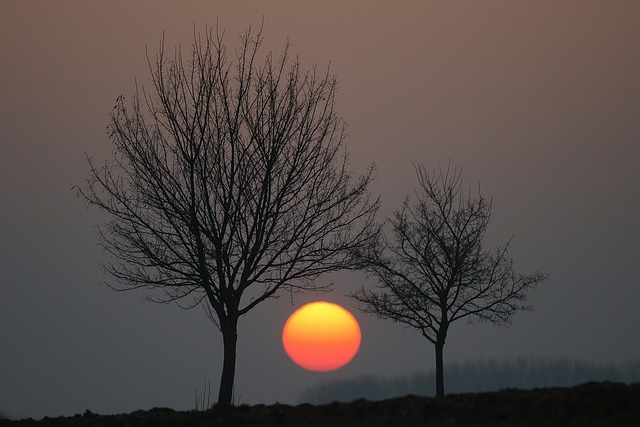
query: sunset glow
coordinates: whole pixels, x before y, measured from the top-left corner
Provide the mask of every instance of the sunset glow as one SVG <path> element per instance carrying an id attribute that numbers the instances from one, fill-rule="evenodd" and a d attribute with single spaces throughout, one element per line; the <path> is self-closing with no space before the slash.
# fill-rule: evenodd
<path id="1" fill-rule="evenodd" d="M 330 371 L 338 369 L 350 362 L 356 354 L 359 348 L 361 340 L 361 333 L 358 323 L 351 313 L 339 305 L 327 302 L 314 302 L 305 305 L 291 315 L 284 326 L 282 337 L 284 348 L 289 357 L 297 364 L 305 369 L 312 371 Z"/>

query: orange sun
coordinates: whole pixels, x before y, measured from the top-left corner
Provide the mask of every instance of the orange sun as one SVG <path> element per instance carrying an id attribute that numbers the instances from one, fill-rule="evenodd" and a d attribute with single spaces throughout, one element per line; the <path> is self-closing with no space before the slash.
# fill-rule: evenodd
<path id="1" fill-rule="evenodd" d="M 291 315 L 284 326 L 282 337 L 284 348 L 289 357 L 297 364 L 305 369 L 312 371 L 330 371 L 338 369 L 351 361 L 358 351 L 361 340 L 361 332 L 357 321 L 351 313 L 339 305 L 327 302 L 313 302 L 303 306 Z"/>

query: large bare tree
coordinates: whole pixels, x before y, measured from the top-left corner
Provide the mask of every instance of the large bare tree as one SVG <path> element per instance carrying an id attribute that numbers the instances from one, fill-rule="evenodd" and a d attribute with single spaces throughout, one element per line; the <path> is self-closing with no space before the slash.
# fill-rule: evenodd
<path id="1" fill-rule="evenodd" d="M 400 211 L 395 211 L 392 219 L 387 221 L 392 235 L 388 240 L 382 232 L 375 243 L 359 254 L 365 270 L 378 280 L 377 288 L 373 291 L 364 287 L 352 294 L 362 311 L 401 323 L 417 330 L 435 346 L 436 366 L 436 391 L 438 396 L 444 396 L 443 351 L 450 325 L 461 319 L 476 319 L 502 325 L 508 324 L 516 311 L 532 309 L 526 303 L 527 291 L 547 277 L 539 272 L 528 275 L 516 274 L 512 260 L 508 255 L 509 243 L 493 252 L 486 251 L 482 243 L 491 218 L 492 202 L 479 193 L 475 196 L 463 189 L 462 171 L 450 167 L 429 173 L 423 166 L 417 166 L 416 171 L 420 189 L 416 192 L 417 200 L 413 206 L 407 198 Z"/>
<path id="2" fill-rule="evenodd" d="M 102 244 L 112 258 L 104 267 L 116 280 L 115 288 L 122 290 L 150 288 L 149 299 L 160 302 L 177 302 L 185 309 L 202 304 L 221 333 L 224 353 L 218 400 L 219 404 L 232 404 L 236 359 L 238 318 L 281 291 L 324 290 L 331 288 L 315 281 L 324 272 L 355 267 L 349 254 L 371 240 L 377 232 L 373 221 L 379 202 L 370 198 L 367 188 L 372 179 L 372 168 L 358 177 L 349 172 L 345 145 L 345 125 L 334 110 L 336 79 L 327 71 L 320 74 L 315 68 L 304 73 L 298 60 L 290 58 L 287 44 L 281 55 L 258 58 L 263 37 L 248 31 L 240 37 L 239 49 L 228 51 L 219 32 L 195 33 L 190 55 L 185 60 L 179 47 L 169 56 L 163 40 L 154 58 L 148 56 L 152 88 L 137 90 L 129 103 L 119 96 L 112 115 L 109 128 L 114 158 L 100 166 L 89 158 L 90 174 L 86 187 L 78 190 L 80 197 L 108 214 L 109 221 L 98 229 Z"/>

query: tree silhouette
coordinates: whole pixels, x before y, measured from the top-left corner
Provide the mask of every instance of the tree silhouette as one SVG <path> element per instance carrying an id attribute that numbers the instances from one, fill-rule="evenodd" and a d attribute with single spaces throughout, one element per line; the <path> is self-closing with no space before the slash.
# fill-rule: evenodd
<path id="1" fill-rule="evenodd" d="M 436 395 L 444 396 L 443 350 L 450 325 L 456 321 L 465 318 L 505 325 L 509 323 L 513 314 L 518 311 L 532 309 L 525 304 L 527 291 L 548 276 L 538 272 L 527 276 L 514 272 L 512 260 L 508 256 L 509 243 L 492 253 L 485 251 L 482 244 L 491 215 L 492 202 L 478 193 L 477 198 L 462 190 L 462 171 L 450 168 L 429 173 L 419 165 L 416 170 L 421 192 L 417 192 L 417 202 L 412 206 L 406 198 L 401 211 L 395 211 L 392 219 L 388 220 L 393 237 L 388 240 L 382 232 L 374 243 L 358 254 L 364 269 L 378 280 L 377 290 L 370 290 L 363 287 L 352 295 L 362 311 L 405 324 L 417 330 L 435 346 L 436 364 Z"/>
<path id="2" fill-rule="evenodd" d="M 332 286 L 314 282 L 324 272 L 355 267 L 350 255 L 355 248 L 368 244 L 377 232 L 374 221 L 379 201 L 370 199 L 367 187 L 373 178 L 371 169 L 359 177 L 348 172 L 344 122 L 337 116 L 333 106 L 337 80 L 327 72 L 302 71 L 298 59 L 290 60 L 288 44 L 278 58 L 269 53 L 261 66 L 257 61 L 263 35 L 247 30 L 231 60 L 221 34 L 207 29 L 204 35 L 195 34 L 189 59 L 184 61 L 180 47 L 169 60 L 163 39 L 154 61 L 147 56 L 151 77 L 152 91 L 137 90 L 129 104 L 119 96 L 111 116 L 109 130 L 114 158 L 100 167 L 87 156 L 90 172 L 87 187 L 77 191 L 80 198 L 107 213 L 110 220 L 99 229 L 100 242 L 113 259 L 104 268 L 116 279 L 116 290 L 151 289 L 148 298 L 161 303 L 175 302 L 187 309 L 201 304 L 222 334 L 224 354 L 218 400 L 219 404 L 232 404 L 235 371 L 238 318 L 281 291 L 326 290 Z"/>

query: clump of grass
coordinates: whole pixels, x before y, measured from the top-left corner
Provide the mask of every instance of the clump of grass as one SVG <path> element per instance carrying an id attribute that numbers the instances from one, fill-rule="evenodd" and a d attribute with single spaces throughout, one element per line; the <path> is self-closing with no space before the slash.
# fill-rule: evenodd
<path id="1" fill-rule="evenodd" d="M 205 411 L 211 408 L 211 401 L 210 403 L 211 395 L 211 386 L 210 381 L 205 375 L 203 391 L 201 395 L 199 394 L 197 388 L 194 392 L 195 402 L 195 411 Z"/>

